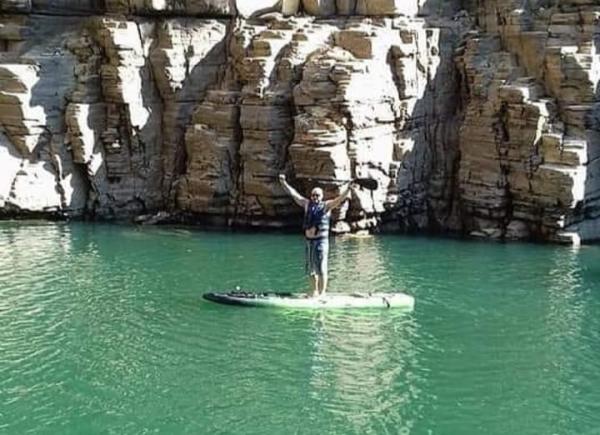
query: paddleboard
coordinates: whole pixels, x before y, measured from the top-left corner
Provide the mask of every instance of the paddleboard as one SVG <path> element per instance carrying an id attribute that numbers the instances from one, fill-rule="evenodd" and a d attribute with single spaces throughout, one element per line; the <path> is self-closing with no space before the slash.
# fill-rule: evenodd
<path id="1" fill-rule="evenodd" d="M 313 298 L 301 293 L 288 293 L 272 292 L 260 293 L 240 291 L 221 293 L 204 293 L 203 298 L 210 301 L 230 305 L 257 307 L 303 309 L 351 309 L 368 308 L 399 309 L 412 310 L 414 306 L 414 300 L 412 296 L 401 293 L 354 293 L 350 294 L 328 293 L 324 296 Z"/>

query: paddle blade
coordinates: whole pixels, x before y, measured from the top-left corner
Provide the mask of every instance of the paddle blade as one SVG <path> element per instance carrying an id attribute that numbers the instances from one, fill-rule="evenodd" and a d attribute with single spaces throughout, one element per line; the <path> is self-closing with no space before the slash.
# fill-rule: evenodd
<path id="1" fill-rule="evenodd" d="M 368 190 L 377 190 L 379 186 L 379 184 L 377 180 L 370 178 L 358 178 L 354 180 L 356 184 Z"/>

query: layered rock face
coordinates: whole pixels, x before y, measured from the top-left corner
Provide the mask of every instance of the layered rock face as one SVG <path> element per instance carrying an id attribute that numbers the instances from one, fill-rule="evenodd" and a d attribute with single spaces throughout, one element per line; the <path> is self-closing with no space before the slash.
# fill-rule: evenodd
<path id="1" fill-rule="evenodd" d="M 496 0 L 480 2 L 470 8 L 478 25 L 465 41 L 457 60 L 463 79 L 462 97 L 465 105 L 465 115 L 460 132 L 461 161 L 458 178 L 465 228 L 472 233 L 486 237 L 517 239 L 531 238 L 555 240 L 598 239 L 598 199 L 599 195 L 598 154 L 600 150 L 598 90 L 600 75 L 600 6 L 594 0 L 559 0 L 537 1 Z"/>
<path id="2" fill-rule="evenodd" d="M 373 230 L 458 231 L 485 238 L 558 240 L 598 238 L 597 205 L 598 83 L 600 76 L 598 8 L 592 0 L 551 1 L 483 0 L 466 2 L 434 0 L 263 0 L 259 1 L 229 0 L 4 0 L 0 10 L 0 112 L 0 213 L 5 215 L 56 214 L 102 218 L 128 218 L 162 211 L 173 218 L 230 225 L 275 226 L 294 224 L 301 213 L 277 183 L 276 176 L 283 171 L 302 194 L 317 184 L 333 197 L 346 179 L 359 176 L 377 179 L 377 191 L 358 189 L 336 215 L 336 231 Z"/>
<path id="3" fill-rule="evenodd" d="M 210 89 L 195 112 L 185 138 L 188 161 L 186 172 L 178 186 L 177 203 L 179 208 L 195 214 L 226 218 L 228 223 L 254 225 L 282 225 L 282 218 L 300 213 L 276 182 L 277 173 L 289 173 L 302 192 L 319 183 L 330 197 L 339 192 L 341 181 L 357 176 L 378 179 L 380 187 L 376 192 L 356 190 L 350 205 L 339 212 L 337 231 L 377 227 L 383 225 L 416 229 L 447 228 L 452 222 L 453 171 L 456 162 L 458 137 L 449 125 L 457 116 L 456 105 L 451 102 L 457 90 L 453 64 L 453 46 L 459 42 L 461 23 L 447 20 L 445 28 L 429 26 L 426 19 L 413 17 L 354 16 L 324 20 L 311 17 L 283 17 L 275 15 L 260 21 L 241 21 L 232 29 L 226 71 L 221 81 Z M 324 5 L 321 13 L 329 15 L 327 7 L 336 8 Z"/>

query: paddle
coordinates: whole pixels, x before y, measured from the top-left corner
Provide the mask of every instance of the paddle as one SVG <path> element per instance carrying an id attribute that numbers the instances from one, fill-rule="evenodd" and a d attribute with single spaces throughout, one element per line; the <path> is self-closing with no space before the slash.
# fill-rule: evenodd
<path id="1" fill-rule="evenodd" d="M 377 190 L 379 186 L 378 180 L 371 178 L 356 178 L 349 180 L 329 179 L 309 177 L 304 178 L 314 182 L 329 183 L 344 182 L 353 182 L 358 185 L 368 190 Z M 253 174 L 253 176 L 259 178 L 274 179 L 278 179 L 278 176 L 271 175 L 267 174 Z"/>
<path id="2" fill-rule="evenodd" d="M 368 190 L 377 190 L 379 186 L 379 184 L 377 180 L 372 178 L 356 178 L 352 180 L 350 180 L 362 187 Z"/>

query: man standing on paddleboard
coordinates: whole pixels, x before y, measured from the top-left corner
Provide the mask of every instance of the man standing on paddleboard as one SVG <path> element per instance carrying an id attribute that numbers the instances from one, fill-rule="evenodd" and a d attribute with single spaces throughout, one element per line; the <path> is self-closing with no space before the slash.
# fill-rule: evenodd
<path id="1" fill-rule="evenodd" d="M 306 271 L 310 278 L 313 293 L 308 296 L 316 297 L 324 295 L 327 289 L 328 275 L 329 227 L 330 228 L 331 211 L 341 205 L 349 196 L 353 183 L 349 182 L 343 187 L 340 195 L 333 199 L 324 201 L 322 188 L 317 187 L 313 188 L 309 199 L 302 196 L 291 186 L 287 183 L 285 175 L 280 174 L 279 179 L 282 186 L 295 202 L 304 209 L 304 221 L 303 226 L 306 243 Z"/>

